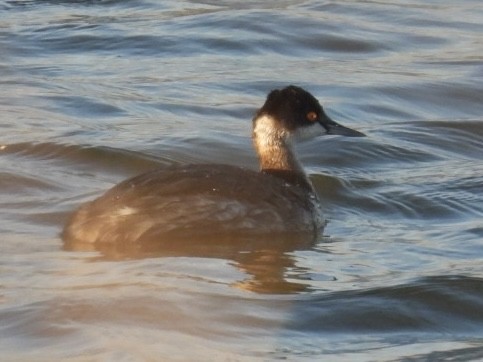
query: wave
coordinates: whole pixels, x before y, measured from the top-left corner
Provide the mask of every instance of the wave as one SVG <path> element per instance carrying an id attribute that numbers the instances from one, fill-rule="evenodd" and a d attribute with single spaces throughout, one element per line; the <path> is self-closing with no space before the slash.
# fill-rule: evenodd
<path id="1" fill-rule="evenodd" d="M 408 331 L 419 332 L 454 333 L 459 332 L 480 335 L 483 328 L 483 279 L 475 277 L 459 275 L 426 277 L 405 284 L 365 290 L 361 290 L 337 292 L 309 297 L 299 303 L 300 309 L 296 304 L 286 328 L 294 331 L 325 333 L 375 333 Z"/>

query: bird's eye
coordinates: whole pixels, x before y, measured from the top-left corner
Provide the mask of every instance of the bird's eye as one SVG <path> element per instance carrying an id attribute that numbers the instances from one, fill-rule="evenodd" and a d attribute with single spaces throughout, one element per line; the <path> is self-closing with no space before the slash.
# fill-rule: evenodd
<path id="1" fill-rule="evenodd" d="M 310 111 L 312 112 L 308 112 L 306 116 L 307 120 L 311 122 L 315 122 L 318 118 L 318 116 L 316 112 Z"/>

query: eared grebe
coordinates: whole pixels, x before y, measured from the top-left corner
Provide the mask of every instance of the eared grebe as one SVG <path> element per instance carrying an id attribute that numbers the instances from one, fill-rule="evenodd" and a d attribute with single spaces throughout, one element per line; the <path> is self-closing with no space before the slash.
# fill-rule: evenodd
<path id="1" fill-rule="evenodd" d="M 311 183 L 297 159 L 292 146 L 294 141 L 325 135 L 364 136 L 359 132 L 339 125 L 328 117 L 319 103 L 310 93 L 296 86 L 289 86 L 283 89 L 271 91 L 262 107 L 253 117 L 253 140 L 260 162 L 260 172 L 227 165 L 204 164 L 175 166 L 148 172 L 120 183 L 95 200 L 84 205 L 72 215 L 61 234 L 65 242 L 104 243 L 167 242 L 181 238 L 193 239 L 221 235 L 258 235 L 270 233 L 317 233 L 323 226 L 324 222 L 319 212 L 319 203 Z"/>

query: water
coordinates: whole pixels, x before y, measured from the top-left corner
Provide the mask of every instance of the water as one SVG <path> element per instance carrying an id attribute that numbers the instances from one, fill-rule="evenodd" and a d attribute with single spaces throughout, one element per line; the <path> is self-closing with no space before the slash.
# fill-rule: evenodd
<path id="1" fill-rule="evenodd" d="M 209 360 L 466 361 L 483 359 L 483 116 L 483 7 L 480 1 L 272 1 L 260 2 L 136 1 L 5 1 L 0 4 L 0 348 L 3 360 Z M 131 255 L 118 250 L 65 250 L 59 235 L 67 215 L 81 203 L 91 199 L 127 177 L 170 164 L 217 162 L 257 168 L 250 138 L 251 117 L 269 90 L 292 83 L 302 85 L 317 96 L 333 119 L 367 134 L 365 139 L 330 138 L 314 140 L 300 147 L 301 158 L 323 201 L 328 226 L 314 246 L 231 246 L 223 243 L 168 255 Z"/>

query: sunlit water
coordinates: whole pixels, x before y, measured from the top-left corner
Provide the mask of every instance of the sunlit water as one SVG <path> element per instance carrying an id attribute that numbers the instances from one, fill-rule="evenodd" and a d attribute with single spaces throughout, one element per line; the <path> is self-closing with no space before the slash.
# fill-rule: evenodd
<path id="1" fill-rule="evenodd" d="M 212 360 L 441 361 L 483 360 L 483 6 L 480 1 L 273 1 L 257 2 L 205 1 L 90 1 L 5 1 L 0 4 L 0 342 L 1 360 Z M 173 164 L 212 162 L 258 168 L 250 139 L 251 117 L 269 90 L 293 83 L 303 86 L 320 98 L 331 118 L 367 134 L 365 139 L 326 138 L 314 140 L 298 148 L 320 196 L 328 223 L 324 233 L 314 245 L 250 243 L 236 246 L 226 242 L 167 252 L 138 254 L 123 250 L 73 250 L 64 246 L 59 235 L 68 214 L 82 203 L 96 197 L 119 181 L 147 170 Z"/>

